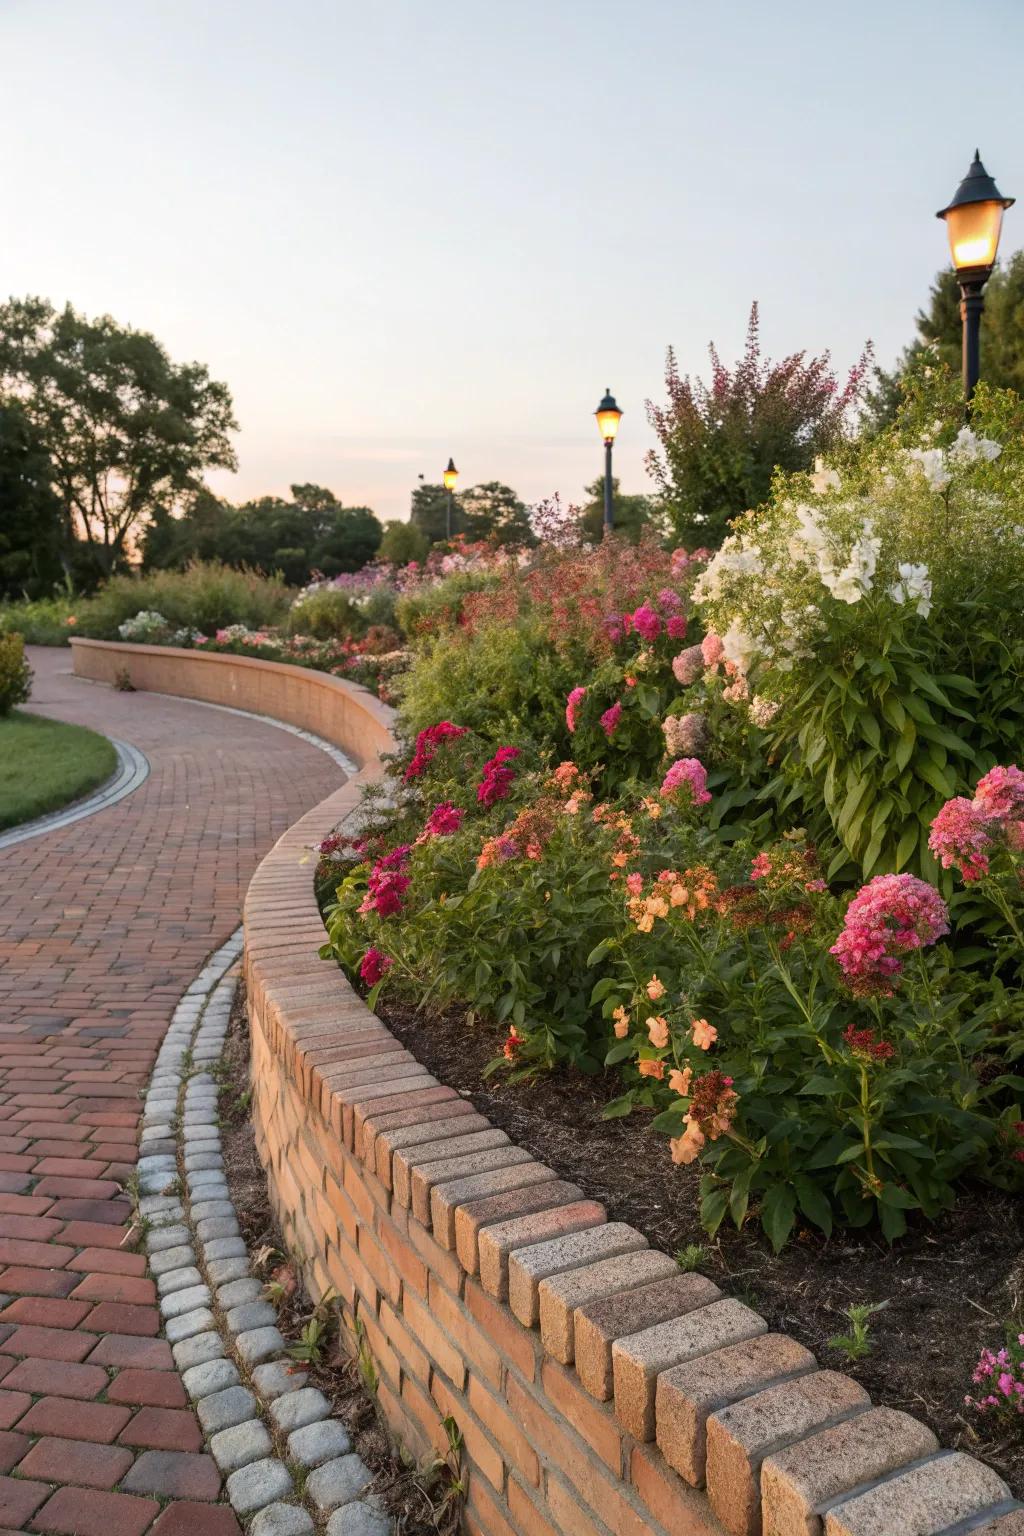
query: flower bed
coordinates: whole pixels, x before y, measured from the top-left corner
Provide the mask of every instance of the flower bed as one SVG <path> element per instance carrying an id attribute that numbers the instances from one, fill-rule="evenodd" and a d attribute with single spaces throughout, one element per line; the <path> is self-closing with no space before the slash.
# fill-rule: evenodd
<path id="1" fill-rule="evenodd" d="M 352 843 L 332 838 L 319 863 L 333 954 L 368 988 L 370 1006 L 418 1006 L 423 1020 L 452 1009 L 461 1029 L 503 1030 L 488 1071 L 506 1070 L 512 1087 L 548 1073 L 582 1094 L 598 1083 L 606 1118 L 630 1118 L 645 1142 L 653 1176 L 665 1184 L 700 1166 L 700 1217 L 707 1233 L 759 1224 L 774 1250 L 862 1229 L 883 1246 L 954 1233 L 957 1204 L 979 1186 L 1017 1193 L 1022 1181 L 1021 886 L 1024 777 L 1011 759 L 1019 734 L 1024 643 L 1023 563 L 1006 555 L 1024 525 L 1022 427 L 1013 397 L 979 400 L 971 432 L 960 428 L 953 399 L 939 392 L 910 400 L 898 428 L 811 475 L 781 478 L 771 505 L 745 521 L 713 560 L 642 547 L 548 554 L 464 603 L 459 631 L 421 644 L 401 692 L 409 749 L 395 767 L 392 800 Z M 995 1298 L 994 1344 L 1014 1298 Z"/>

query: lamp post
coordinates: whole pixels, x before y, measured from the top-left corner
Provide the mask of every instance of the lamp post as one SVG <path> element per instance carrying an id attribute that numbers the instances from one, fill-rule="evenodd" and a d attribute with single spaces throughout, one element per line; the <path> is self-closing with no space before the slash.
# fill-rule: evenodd
<path id="1" fill-rule="evenodd" d="M 447 494 L 446 521 L 446 540 L 450 542 L 452 534 L 452 523 L 454 490 L 458 477 L 458 472 L 451 456 L 449 462 L 443 473 L 443 481 Z"/>
<path id="2" fill-rule="evenodd" d="M 960 288 L 963 343 L 963 378 L 965 398 L 969 406 L 980 374 L 980 326 L 984 303 L 983 290 L 995 264 L 1004 210 L 1013 204 L 1014 199 L 1003 197 L 984 167 L 977 148 L 974 159 L 951 202 L 936 215 L 946 222 L 950 249 Z"/>
<path id="3" fill-rule="evenodd" d="M 604 506 L 604 527 L 605 533 L 613 529 L 612 451 L 619 422 L 623 413 L 617 404 L 609 389 L 599 404 L 595 413 L 599 431 L 603 440 L 605 449 Z"/>

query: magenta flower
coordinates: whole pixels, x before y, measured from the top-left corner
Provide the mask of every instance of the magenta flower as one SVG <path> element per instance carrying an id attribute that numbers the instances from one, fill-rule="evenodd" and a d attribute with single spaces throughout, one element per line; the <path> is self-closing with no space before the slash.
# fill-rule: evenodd
<path id="1" fill-rule="evenodd" d="M 712 798 L 707 789 L 707 775 L 705 769 L 697 758 L 680 758 L 671 765 L 660 787 L 660 796 L 665 797 L 677 791 L 687 790 L 694 805 L 709 804 Z"/>
<path id="2" fill-rule="evenodd" d="M 601 715 L 599 724 L 609 740 L 613 737 L 620 721 L 623 707 L 621 701 L 617 701 Z"/>
<path id="3" fill-rule="evenodd" d="M 661 632 L 662 625 L 660 617 L 648 604 L 644 603 L 634 611 L 631 617 L 633 627 L 643 640 L 650 642 L 655 641 Z"/>
<path id="4" fill-rule="evenodd" d="M 477 790 L 477 801 L 487 807 L 507 798 L 515 777 L 515 770 L 508 764 L 521 753 L 518 748 L 504 746 L 499 748 L 493 757 L 484 765 L 482 778 Z"/>
<path id="5" fill-rule="evenodd" d="M 684 615 L 676 613 L 671 615 L 666 622 L 666 631 L 669 638 L 677 641 L 685 638 L 687 631 L 687 620 Z"/>
<path id="6" fill-rule="evenodd" d="M 991 829 L 987 817 L 977 804 L 962 797 L 955 797 L 944 804 L 932 822 L 927 845 L 945 869 L 953 867 L 959 870 L 966 884 L 984 877 L 989 871 L 988 851 L 992 846 Z"/>
<path id="7" fill-rule="evenodd" d="M 423 774 L 439 748 L 445 741 L 457 738 L 467 733 L 467 728 L 458 726 L 449 721 L 442 721 L 421 731 L 417 737 L 413 759 L 405 771 L 404 777 L 408 783 Z"/>
<path id="8" fill-rule="evenodd" d="M 570 693 L 567 699 L 565 715 L 567 727 L 570 733 L 574 733 L 577 725 L 579 707 L 586 695 L 587 689 L 582 686 L 577 686 Z"/>
<path id="9" fill-rule="evenodd" d="M 393 965 L 393 960 L 375 947 L 371 947 L 366 951 L 361 962 L 359 974 L 362 981 L 369 987 L 376 985 Z"/>
<path id="10" fill-rule="evenodd" d="M 896 980 L 901 974 L 906 953 L 932 944 L 949 932 L 948 908 L 936 890 L 928 883 L 907 873 L 877 875 L 854 896 L 846 912 L 843 931 L 829 952 L 836 958 L 854 995 L 892 995 Z"/>
<path id="11" fill-rule="evenodd" d="M 465 812 L 450 802 L 442 802 L 433 809 L 425 824 L 424 837 L 451 836 L 460 830 Z"/>
<path id="12" fill-rule="evenodd" d="M 373 912 L 382 917 L 394 915 L 401 910 L 405 893 L 411 882 L 410 877 L 405 872 L 410 852 L 410 845 L 400 845 L 376 862 L 368 879 L 367 893 L 358 910 L 363 915 Z"/>

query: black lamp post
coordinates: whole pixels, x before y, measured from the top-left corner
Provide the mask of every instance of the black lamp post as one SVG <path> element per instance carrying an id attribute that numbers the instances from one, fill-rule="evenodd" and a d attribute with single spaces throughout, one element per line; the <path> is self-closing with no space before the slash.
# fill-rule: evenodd
<path id="1" fill-rule="evenodd" d="M 458 472 L 451 456 L 449 462 L 443 473 L 443 481 L 447 494 L 446 519 L 446 540 L 450 542 L 452 534 L 453 500 L 455 486 L 457 482 Z"/>
<path id="2" fill-rule="evenodd" d="M 980 325 L 984 304 L 983 289 L 994 267 L 1004 211 L 1016 200 L 1003 197 L 984 167 L 977 149 L 974 160 L 949 205 L 938 212 L 937 217 L 945 220 L 951 253 L 960 288 L 963 335 L 963 377 L 965 398 L 969 405 L 980 374 Z"/>
<path id="3" fill-rule="evenodd" d="M 595 415 L 600 433 L 605 446 L 604 509 L 604 528 L 607 533 L 613 528 L 613 503 L 612 450 L 619 422 L 623 413 L 617 405 L 609 389 L 597 408 Z"/>

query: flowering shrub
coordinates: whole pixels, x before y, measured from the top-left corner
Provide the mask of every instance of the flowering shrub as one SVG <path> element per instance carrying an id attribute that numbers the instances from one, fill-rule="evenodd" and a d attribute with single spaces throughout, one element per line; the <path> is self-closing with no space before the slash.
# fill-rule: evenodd
<path id="1" fill-rule="evenodd" d="M 0 717 L 6 715 L 15 707 L 28 701 L 31 689 L 32 673 L 24 653 L 24 639 L 18 633 L 0 634 Z"/>
<path id="2" fill-rule="evenodd" d="M 977 1395 L 967 1394 L 964 1399 L 965 1405 L 974 1410 L 982 1417 L 992 1419 L 1019 1433 L 1024 1412 L 1024 1334 L 1014 1329 L 1009 1331 L 1006 1345 L 997 1351 L 983 1349 L 971 1379 L 978 1390 Z"/>
<path id="3" fill-rule="evenodd" d="M 163 615 L 154 610 L 142 610 L 132 618 L 126 620 L 118 626 L 118 634 L 122 640 L 140 643 L 168 643 L 172 627 Z"/>
<path id="4" fill-rule="evenodd" d="M 740 519 L 693 589 L 698 611 L 742 685 L 732 699 L 762 726 L 806 824 L 830 854 L 831 872 L 905 870 L 935 878 L 928 832 L 939 806 L 1019 744 L 1024 710 L 1024 443 L 1017 397 L 981 393 L 970 428 L 963 427 L 959 391 L 933 383 L 909 400 L 895 429 L 851 445 L 813 473 L 778 477 L 771 504 Z"/>

